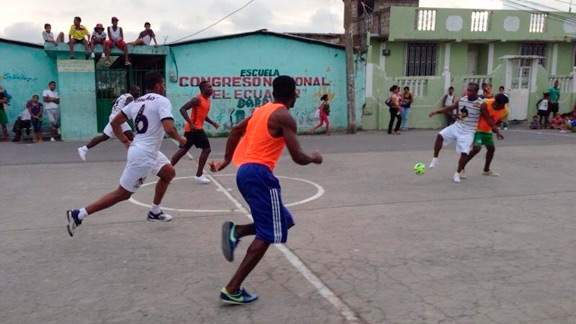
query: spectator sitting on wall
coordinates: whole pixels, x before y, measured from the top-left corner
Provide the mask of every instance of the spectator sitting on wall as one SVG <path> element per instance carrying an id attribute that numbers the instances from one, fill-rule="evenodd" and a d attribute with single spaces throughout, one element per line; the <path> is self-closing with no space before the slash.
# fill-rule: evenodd
<path id="1" fill-rule="evenodd" d="M 0 88 L 0 125 L 2 129 L 3 137 L 3 141 L 9 141 L 9 137 L 7 127 L 6 129 L 6 125 L 8 122 L 8 118 L 5 109 L 5 104 L 7 103 L 8 99 L 3 88 L 1 86 Z"/>
<path id="2" fill-rule="evenodd" d="M 95 45 L 102 45 L 104 52 L 106 52 L 105 48 L 106 44 L 106 39 L 107 35 L 102 24 L 98 23 L 100 24 L 97 24 L 92 35 L 90 43 L 91 48 L 91 52 L 94 52 Z M 101 57 L 102 53 L 97 53 L 96 56 L 98 59 Z"/>
<path id="3" fill-rule="evenodd" d="M 12 131 L 14 132 L 15 136 L 12 142 L 20 142 L 22 139 L 22 133 L 24 129 L 25 131 L 28 136 L 30 135 L 31 121 L 31 116 L 30 112 L 28 108 L 25 108 L 15 122 L 13 126 Z"/>
<path id="4" fill-rule="evenodd" d="M 448 93 L 444 95 L 443 99 L 442 100 L 442 107 L 447 107 L 452 105 L 457 101 L 455 96 L 454 93 L 454 87 L 450 86 L 448 90 Z M 454 123 L 456 119 L 455 114 L 456 109 L 454 109 L 454 110 L 450 112 L 446 112 L 445 117 L 446 115 L 446 122 L 447 126 L 449 126 Z"/>
<path id="5" fill-rule="evenodd" d="M 124 55 L 125 65 L 127 66 L 131 64 L 128 58 L 128 49 L 127 45 L 124 40 L 123 29 L 117 25 L 119 21 L 117 17 L 112 17 L 111 22 L 112 20 L 112 25 L 107 28 L 109 40 L 106 41 L 106 45 L 105 50 L 106 60 L 105 64 L 110 66 L 110 54 L 113 47 L 115 46 L 122 50 Z"/>
<path id="6" fill-rule="evenodd" d="M 54 80 L 49 83 L 49 89 L 43 91 L 43 97 L 45 104 L 45 111 L 51 124 L 51 141 L 61 140 L 60 135 L 60 107 L 59 109 L 60 97 L 59 92 L 56 91 L 56 84 Z"/>
<path id="7" fill-rule="evenodd" d="M 47 23 L 44 26 L 45 31 L 42 34 L 44 41 L 52 44 L 57 45 L 64 42 L 64 38 L 65 36 L 63 32 L 60 32 L 57 38 L 55 39 L 53 34 L 51 31 L 51 25 Z"/>
<path id="8" fill-rule="evenodd" d="M 532 122 L 530 124 L 530 129 L 540 129 L 539 116 L 534 114 Z"/>
<path id="9" fill-rule="evenodd" d="M 565 124 L 564 118 L 558 113 L 556 113 L 552 119 L 550 126 L 551 129 L 562 130 Z"/>
<path id="10" fill-rule="evenodd" d="M 82 19 L 79 17 L 74 17 L 74 24 L 70 27 L 69 36 L 70 59 L 75 59 L 74 47 L 76 43 L 80 43 L 84 45 L 85 49 L 85 58 L 88 60 L 90 57 L 90 50 L 89 41 L 86 39 L 90 37 L 90 34 L 86 27 L 80 24 Z"/>
<path id="11" fill-rule="evenodd" d="M 26 107 L 29 112 L 31 116 L 31 121 L 34 131 L 34 142 L 43 142 L 42 134 L 43 110 L 44 110 L 43 106 L 39 101 L 39 95 L 34 94 L 31 100 L 27 102 Z"/>
<path id="12" fill-rule="evenodd" d="M 144 23 L 145 30 L 140 33 L 138 39 L 132 44 L 135 45 L 150 45 L 151 41 L 153 40 L 155 45 L 153 46 L 158 46 L 155 35 L 152 29 L 150 28 L 151 26 L 149 22 Z"/>

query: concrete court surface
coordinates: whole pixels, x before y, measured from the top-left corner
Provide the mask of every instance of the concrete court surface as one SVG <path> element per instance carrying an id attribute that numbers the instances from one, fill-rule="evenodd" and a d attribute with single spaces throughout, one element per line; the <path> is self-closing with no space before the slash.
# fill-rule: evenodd
<path id="1" fill-rule="evenodd" d="M 290 232 L 287 247 L 302 264 L 297 269 L 279 249 L 272 248 L 245 283 L 246 289 L 260 293 L 261 299 L 248 307 L 229 307 L 218 302 L 219 290 L 233 274 L 251 239 L 245 238 L 238 249 L 235 263 L 227 263 L 220 252 L 220 228 L 222 221 L 249 222 L 234 203 L 234 199 L 244 203 L 235 186 L 233 166 L 215 177 L 222 187 L 192 183 L 196 163 L 185 157 L 177 166 L 177 176 L 185 178 L 174 181 L 163 203 L 165 207 L 197 211 L 174 211 L 175 220 L 168 224 L 150 223 L 145 220 L 147 209 L 127 201 L 87 218 L 73 239 L 65 231 L 65 210 L 81 207 L 116 187 L 124 165 L 125 151 L 118 142 L 105 142 L 88 153 L 88 162 L 80 161 L 75 150 L 82 142 L 27 144 L 0 143 L 0 323 L 340 323 L 457 324 L 576 324 L 576 288 L 575 145 L 576 135 L 519 128 L 505 132 L 506 140 L 499 142 L 492 170 L 503 174 L 498 178 L 482 177 L 483 152 L 468 167 L 469 178 L 458 184 L 450 182 L 458 158 L 452 146 L 441 151 L 439 167 L 419 177 L 411 171 L 415 162 L 430 162 L 436 131 L 414 131 L 395 136 L 379 132 L 362 133 L 358 135 L 306 136 L 300 138 L 306 150 L 319 149 L 324 155 L 323 166 L 297 166 L 285 154 L 275 173 L 282 177 L 284 203 L 293 203 L 313 197 L 323 190 L 321 198 L 290 207 L 297 224 Z M 153 186 L 145 186 L 133 198 L 147 204 L 152 200 Z M 223 157 L 225 139 L 213 139 L 213 158 Z M 168 157 L 175 151 L 175 145 L 167 139 L 161 148 Z M 317 277 L 316 287 L 303 275 L 307 270 Z"/>

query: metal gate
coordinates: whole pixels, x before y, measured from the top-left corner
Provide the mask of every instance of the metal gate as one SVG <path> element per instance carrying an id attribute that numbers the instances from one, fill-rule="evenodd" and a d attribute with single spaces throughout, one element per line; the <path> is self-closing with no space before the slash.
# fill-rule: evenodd
<path id="1" fill-rule="evenodd" d="M 102 132 L 108 122 L 112 106 L 117 97 L 127 92 L 130 87 L 134 85 L 139 86 L 142 92 L 145 93 L 144 79 L 144 75 L 151 71 L 158 71 L 165 76 L 165 61 L 164 56 L 131 56 L 132 66 L 125 67 L 123 57 L 117 58 L 112 65 L 108 66 L 104 65 L 104 60 L 99 60 L 96 64 L 95 74 L 96 78 L 97 125 L 98 132 Z"/>

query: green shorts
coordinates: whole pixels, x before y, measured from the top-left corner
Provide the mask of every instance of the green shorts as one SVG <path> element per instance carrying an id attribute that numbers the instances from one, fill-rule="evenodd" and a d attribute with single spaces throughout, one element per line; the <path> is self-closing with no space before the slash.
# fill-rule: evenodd
<path id="1" fill-rule="evenodd" d="M 6 113 L 4 109 L 0 109 L 0 125 L 6 125 L 8 122 L 8 118 Z"/>
<path id="2" fill-rule="evenodd" d="M 494 144 L 493 137 L 493 133 L 480 132 L 476 132 L 474 136 L 474 140 L 473 145 L 476 146 L 483 146 L 481 145 L 489 146 L 493 146 Z"/>

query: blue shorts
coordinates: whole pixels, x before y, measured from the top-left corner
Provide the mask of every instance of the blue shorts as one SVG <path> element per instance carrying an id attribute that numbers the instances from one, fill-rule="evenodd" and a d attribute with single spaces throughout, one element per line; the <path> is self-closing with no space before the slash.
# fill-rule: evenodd
<path id="1" fill-rule="evenodd" d="M 289 211 L 284 207 L 281 197 L 281 190 L 279 182 L 267 166 L 260 164 L 249 163 L 241 166 L 238 171 L 237 176 L 237 185 L 240 191 L 250 208 L 256 231 L 256 238 L 271 244 L 282 243 L 287 243 L 287 230 L 295 224 Z"/>

